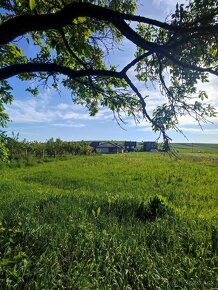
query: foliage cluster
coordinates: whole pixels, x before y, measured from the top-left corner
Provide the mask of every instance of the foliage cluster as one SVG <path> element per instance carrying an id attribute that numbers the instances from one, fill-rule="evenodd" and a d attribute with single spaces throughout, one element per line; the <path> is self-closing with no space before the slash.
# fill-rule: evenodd
<path id="1" fill-rule="evenodd" d="M 0 130 L 0 161 L 3 161 L 4 162 L 8 160 L 8 149 L 5 145 L 6 136 L 5 136 L 4 132 L 1 132 Z"/>
<path id="2" fill-rule="evenodd" d="M 92 147 L 90 147 L 88 142 L 83 141 L 77 142 L 73 142 L 63 141 L 59 138 L 56 139 L 52 138 L 45 142 L 39 142 L 37 141 L 29 142 L 25 140 L 19 140 L 19 135 L 20 134 L 16 135 L 14 133 L 12 137 L 4 137 L 3 147 L 7 154 L 0 151 L 0 159 L 4 161 L 7 157 L 9 161 L 10 160 L 27 160 L 31 158 L 43 159 L 49 157 L 56 158 L 69 155 L 89 155 L 93 153 Z"/>

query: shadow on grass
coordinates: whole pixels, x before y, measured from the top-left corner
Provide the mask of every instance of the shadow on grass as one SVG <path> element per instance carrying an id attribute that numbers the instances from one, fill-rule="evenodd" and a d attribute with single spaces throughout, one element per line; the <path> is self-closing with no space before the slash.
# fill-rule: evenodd
<path id="1" fill-rule="evenodd" d="M 89 190 L 95 192 L 98 187 L 98 191 L 105 190 L 105 185 L 104 183 L 100 183 L 96 184 L 96 180 L 90 179 L 83 179 L 85 178 L 79 179 L 77 177 L 73 179 L 72 177 L 64 177 L 62 176 L 60 177 L 52 175 L 49 172 L 45 171 L 46 172 L 35 173 L 34 176 L 23 177 L 22 179 L 24 182 L 37 184 L 39 185 L 48 186 L 54 188 L 62 189 L 67 190 L 82 190 L 84 189 Z"/>
<path id="2" fill-rule="evenodd" d="M 58 223 L 60 219 L 65 220 L 69 218 L 72 214 L 78 218 L 84 215 L 90 218 L 98 216 L 99 214 L 104 216 L 105 218 L 110 217 L 117 218 L 119 222 L 124 221 L 137 220 L 141 222 L 149 222 L 154 221 L 158 218 L 163 218 L 166 216 L 174 216 L 173 209 L 159 196 L 151 197 L 147 202 L 131 198 L 127 199 L 122 198 L 118 198 L 111 200 L 106 196 L 103 198 L 99 196 L 81 194 L 78 192 L 71 194 L 58 195 L 51 193 L 41 196 L 33 196 L 25 195 L 16 197 L 10 204 L 10 211 L 7 210 L 3 211 L 3 220 L 16 220 L 20 217 L 22 218 L 27 215 L 35 218 L 43 223 L 43 222 L 50 223 Z"/>

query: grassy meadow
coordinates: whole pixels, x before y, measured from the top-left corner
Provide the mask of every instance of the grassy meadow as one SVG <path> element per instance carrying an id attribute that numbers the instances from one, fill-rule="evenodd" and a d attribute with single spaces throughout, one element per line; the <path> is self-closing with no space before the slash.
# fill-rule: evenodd
<path id="1" fill-rule="evenodd" d="M 1 167 L 0 175 L 0 289 L 152 289 L 208 289 L 218 287 L 218 155 L 214 154 L 183 155 L 181 159 L 174 159 L 166 155 L 147 153 L 128 153 L 115 155 L 75 156 L 68 160 L 50 162 L 22 168 Z"/>
<path id="2" fill-rule="evenodd" d="M 205 153 L 218 154 L 218 144 L 197 143 L 172 143 L 172 148 L 178 152 L 179 153 Z"/>

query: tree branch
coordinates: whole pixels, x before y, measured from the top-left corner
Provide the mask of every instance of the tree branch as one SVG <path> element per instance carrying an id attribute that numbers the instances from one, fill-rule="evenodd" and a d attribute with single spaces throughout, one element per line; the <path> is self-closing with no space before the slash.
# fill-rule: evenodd
<path id="1" fill-rule="evenodd" d="M 50 29 L 58 29 L 65 26 L 70 25 L 75 18 L 82 17 L 89 17 L 113 23 L 116 27 L 116 23 L 121 22 L 125 20 L 129 20 L 154 25 L 161 28 L 171 31 L 183 33 L 201 31 L 217 31 L 218 27 L 218 24 L 207 26 L 178 26 L 172 25 L 145 17 L 138 16 L 122 13 L 108 9 L 109 8 L 102 7 L 88 3 L 80 3 L 74 2 L 67 5 L 62 9 L 55 13 L 50 14 L 32 15 L 23 15 L 12 18 L 5 22 L 0 25 L 0 45 L 6 44 L 10 42 L 19 36 L 25 34 L 29 32 L 38 31 L 44 31 Z M 191 23 L 188 25 L 192 25 Z"/>
<path id="2" fill-rule="evenodd" d="M 152 25 L 157 27 L 162 28 L 166 30 L 181 33 L 185 33 L 185 34 L 189 32 L 189 33 L 196 32 L 204 32 L 211 31 L 216 32 L 218 28 L 218 24 L 213 25 L 201 26 L 194 26 L 202 20 L 200 18 L 198 21 L 191 23 L 193 22 L 188 23 L 188 25 L 184 26 L 180 26 L 172 25 L 167 23 L 141 16 L 134 15 L 122 14 L 122 18 L 125 20 L 129 20 L 138 22 Z M 218 14 L 214 14 L 214 16 L 216 15 Z"/>
<path id="3" fill-rule="evenodd" d="M 151 55 L 153 53 L 151 52 L 147 52 L 143 54 L 136 58 L 123 68 L 121 72 L 124 73 L 126 73 L 129 69 L 135 65 L 140 61 L 145 58 Z"/>
<path id="4" fill-rule="evenodd" d="M 148 114 L 146 110 L 146 104 L 144 99 L 139 91 L 129 78 L 126 74 L 125 76 L 125 80 L 130 87 L 137 96 L 138 97 L 142 107 L 143 112 L 143 116 L 146 117 L 152 124 L 152 120 L 151 118 Z"/>
<path id="5" fill-rule="evenodd" d="M 60 28 L 59 31 L 60 33 L 65 46 L 67 49 L 70 55 L 75 59 L 76 59 L 78 63 L 82 65 L 85 69 L 88 69 L 87 65 L 77 56 L 71 48 L 67 40 L 64 32 L 62 28 Z"/>
<path id="6" fill-rule="evenodd" d="M 187 63 L 183 61 L 179 60 L 176 58 L 171 54 L 165 51 L 161 53 L 163 55 L 172 61 L 174 64 L 179 66 L 185 68 L 196 71 L 201 72 L 207 72 L 215 75 L 218 76 L 218 71 L 216 71 L 211 68 L 205 68 L 190 64 L 191 63 Z"/>
<path id="7" fill-rule="evenodd" d="M 208 72 L 218 76 L 218 72 L 213 70 L 212 68 L 203 68 L 183 62 L 177 59 L 169 52 L 169 48 L 163 45 L 159 45 L 156 43 L 147 41 L 131 28 L 124 20 L 137 19 L 133 16 L 127 14 L 121 13 L 102 7 L 90 4 L 91 3 L 79 3 L 75 2 L 65 6 L 62 10 L 52 14 L 30 15 L 24 15 L 15 17 L 5 22 L 0 25 L 0 45 L 8 43 L 17 37 L 28 32 L 37 31 L 44 31 L 50 29 L 55 29 L 60 31 L 60 28 L 72 24 L 72 20 L 78 17 L 84 16 L 91 17 L 96 19 L 110 22 L 128 39 L 139 47 L 145 50 L 158 53 L 170 59 L 175 64 L 182 67 L 201 72 Z M 183 30 L 184 26 L 179 28 Z M 147 17 L 143 20 L 146 21 Z M 169 26 L 172 28 L 175 26 Z"/>
<path id="8" fill-rule="evenodd" d="M 45 72 L 53 74 L 56 73 L 64 74 L 73 79 L 80 77 L 89 76 L 97 76 L 114 77 L 122 79 L 123 75 L 119 72 L 107 70 L 91 70 L 93 69 L 87 70 L 76 70 L 53 63 L 28 63 L 24 64 L 17 64 L 8 66 L 0 69 L 0 80 L 8 79 L 8 78 L 21 74 L 26 73 L 41 72 Z"/>
<path id="9" fill-rule="evenodd" d="M 89 65 L 88 65 L 81 60 L 74 52 L 71 48 L 64 33 L 63 29 L 60 29 L 60 33 L 62 37 L 64 43 L 69 53 L 73 58 L 77 60 L 77 62 L 83 66 L 85 70 L 89 70 L 90 69 Z M 94 84 L 93 83 L 91 76 L 88 76 L 89 81 L 93 90 L 96 91 L 96 88 Z"/>
<path id="10" fill-rule="evenodd" d="M 127 75 L 125 75 L 125 79 L 128 84 L 138 97 L 142 107 L 143 116 L 147 118 L 149 122 L 155 126 L 161 133 L 163 137 L 164 145 L 166 151 L 170 151 L 169 142 L 171 139 L 166 133 L 164 126 L 160 126 L 159 123 L 158 125 L 154 118 L 151 118 L 147 112 L 146 108 L 146 104 L 144 99 L 141 94 L 137 88 L 132 82 Z"/>

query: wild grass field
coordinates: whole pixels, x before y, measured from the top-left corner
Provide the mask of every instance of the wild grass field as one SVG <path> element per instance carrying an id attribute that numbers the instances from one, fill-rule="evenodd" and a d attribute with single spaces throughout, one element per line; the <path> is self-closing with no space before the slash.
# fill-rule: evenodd
<path id="1" fill-rule="evenodd" d="M 23 168 L 0 168 L 0 289 L 152 289 L 208 289 L 218 287 L 218 155 L 202 155 L 198 158 L 190 156 L 180 159 L 173 159 L 166 155 L 147 153 L 131 153 L 115 155 L 75 156 L 69 160 L 51 162 Z"/>
<path id="2" fill-rule="evenodd" d="M 218 144 L 200 143 L 172 143 L 172 148 L 178 152 L 179 153 L 205 153 L 218 154 Z"/>

